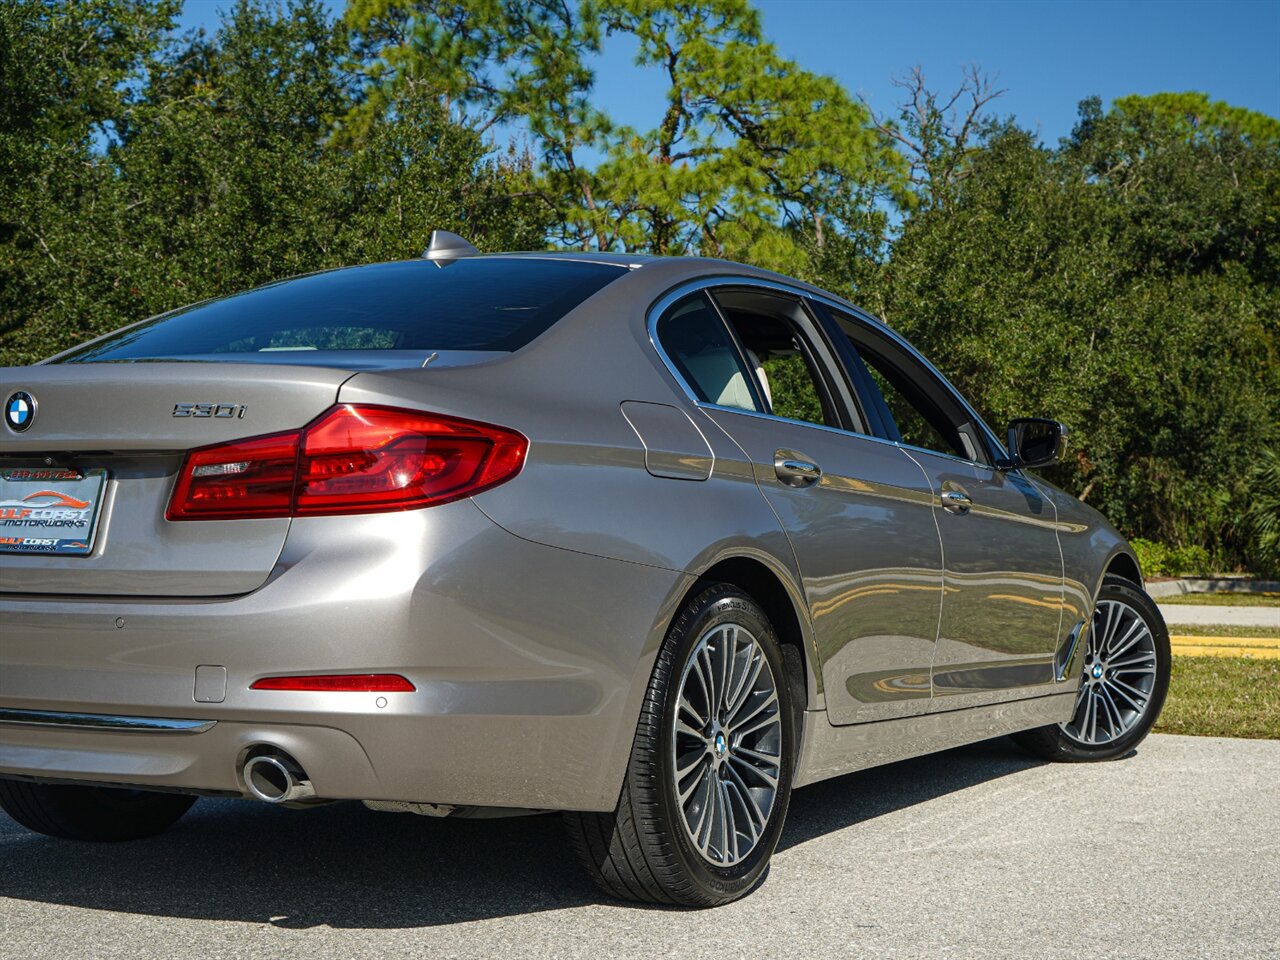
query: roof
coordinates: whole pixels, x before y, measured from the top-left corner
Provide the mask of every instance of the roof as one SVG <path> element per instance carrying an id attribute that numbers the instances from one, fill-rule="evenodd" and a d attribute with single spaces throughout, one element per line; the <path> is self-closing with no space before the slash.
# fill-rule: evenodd
<path id="1" fill-rule="evenodd" d="M 772 280 L 836 303 L 883 325 L 884 321 L 848 300 L 805 281 L 762 268 L 724 259 L 695 256 L 664 256 L 649 254 L 612 253 L 593 251 L 511 251 L 478 255 L 488 259 L 508 258 L 562 260 L 613 265 L 630 270 L 637 270 L 647 265 L 663 264 L 683 264 L 691 267 L 696 266 L 715 272 L 723 271 Z"/>
<path id="2" fill-rule="evenodd" d="M 508 258 L 565 260 L 615 265 L 622 268 L 634 269 L 656 260 L 675 259 L 645 254 L 629 254 L 603 253 L 592 251 L 513 251 L 479 255 L 487 259 Z"/>

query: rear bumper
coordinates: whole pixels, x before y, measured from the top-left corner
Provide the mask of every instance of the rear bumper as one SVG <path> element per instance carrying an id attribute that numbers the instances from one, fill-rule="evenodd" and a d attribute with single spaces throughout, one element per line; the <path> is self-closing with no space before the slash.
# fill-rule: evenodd
<path id="1" fill-rule="evenodd" d="M 379 780 L 368 756 L 351 734 L 334 728 L 281 724 L 215 722 L 202 732 L 182 736 L 137 732 L 124 733 L 18 726 L 0 722 L 0 773 L 41 780 L 124 784 L 204 793 L 248 794 L 238 770 L 249 750 L 267 743 L 298 758 L 310 777 L 344 793 L 332 795 L 358 798 L 379 791 Z"/>
<path id="2" fill-rule="evenodd" d="M 261 745 L 286 751 L 304 767 L 319 797 L 604 811 L 615 806 L 645 686 L 671 610 L 690 581 L 686 574 L 533 544 L 503 531 L 467 501 L 427 510 L 371 517 L 295 520 L 276 570 L 260 589 L 242 597 L 195 601 L 0 597 L 0 708 L 211 722 L 201 733 L 0 723 L 0 775 L 244 794 L 239 768 L 248 752 Z M 414 682 L 415 693 L 317 693 L 250 690 L 250 683 L 262 676 L 328 672 L 400 673 Z M 197 700 L 196 667 L 225 667 L 225 691 L 202 682 Z"/>

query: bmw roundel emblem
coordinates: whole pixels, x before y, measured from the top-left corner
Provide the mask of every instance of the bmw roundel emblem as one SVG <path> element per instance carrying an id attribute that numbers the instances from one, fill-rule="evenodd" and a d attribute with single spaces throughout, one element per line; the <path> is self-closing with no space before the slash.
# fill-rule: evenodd
<path id="1" fill-rule="evenodd" d="M 15 432 L 24 432 L 31 426 L 35 418 L 37 405 L 33 396 L 25 391 L 18 391 L 9 396 L 5 403 L 4 413 L 6 425 Z"/>

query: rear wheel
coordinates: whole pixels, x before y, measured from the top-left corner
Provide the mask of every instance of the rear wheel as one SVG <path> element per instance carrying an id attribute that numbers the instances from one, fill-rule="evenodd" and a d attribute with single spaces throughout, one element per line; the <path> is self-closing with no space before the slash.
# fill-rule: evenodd
<path id="1" fill-rule="evenodd" d="M 761 881 L 781 832 L 791 789 L 796 724 L 793 699 L 777 638 L 765 614 L 753 600 L 735 587 L 717 584 L 696 597 L 675 620 L 662 647 L 647 692 L 618 807 L 611 813 L 567 813 L 566 822 L 571 840 L 588 873 L 606 892 L 624 899 L 691 906 L 714 906 L 742 897 Z"/>
<path id="2" fill-rule="evenodd" d="M 194 796 L 127 789 L 72 785 L 42 784 L 0 779 L 0 807 L 20 824 L 36 832 L 63 839 L 110 842 L 138 839 L 154 835 L 166 830 L 181 818 L 196 800 Z"/>
<path id="3" fill-rule="evenodd" d="M 1144 739 L 1156 721 L 1164 703 L 1169 682 L 1171 662 L 1168 631 L 1155 602 L 1135 584 L 1117 577 L 1106 577 L 1095 607 L 1073 717 L 1067 722 L 1015 734 L 1013 739 L 1032 753 L 1052 760 L 1067 761 L 1109 760 L 1126 755 Z"/>

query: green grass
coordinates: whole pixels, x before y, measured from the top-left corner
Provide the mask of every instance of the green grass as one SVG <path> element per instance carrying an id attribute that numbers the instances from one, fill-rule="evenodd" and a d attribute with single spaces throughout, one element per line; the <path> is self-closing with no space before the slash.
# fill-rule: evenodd
<path id="1" fill-rule="evenodd" d="M 1244 638 L 1280 638 L 1280 628 L 1274 627 L 1247 626 L 1188 625 L 1178 624 L 1169 624 L 1168 629 L 1171 636 L 1235 637 Z"/>
<path id="2" fill-rule="evenodd" d="M 1280 660 L 1270 660 L 1223 657 L 1174 657 L 1168 698 L 1155 730 L 1162 733 L 1264 739 L 1280 739 Z"/>
<path id="3" fill-rule="evenodd" d="M 1220 593 L 1195 593 L 1156 598 L 1158 605 L 1202 605 L 1256 607 L 1280 607 L 1280 593 L 1244 593 L 1222 592 Z"/>

